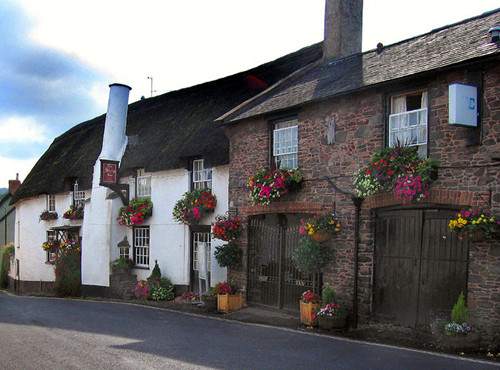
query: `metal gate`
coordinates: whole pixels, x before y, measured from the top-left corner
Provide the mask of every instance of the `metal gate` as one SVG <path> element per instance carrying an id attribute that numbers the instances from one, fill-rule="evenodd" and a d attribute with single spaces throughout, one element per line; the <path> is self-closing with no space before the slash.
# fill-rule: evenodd
<path id="1" fill-rule="evenodd" d="M 248 261 L 249 267 L 247 300 L 252 303 L 294 310 L 299 310 L 300 295 L 306 290 L 313 290 L 313 273 L 303 273 L 296 269 L 292 260 L 293 251 L 297 248 L 300 234 L 298 225 L 287 226 L 287 216 L 281 215 L 268 215 L 264 217 L 250 219 L 249 242 L 249 257 Z M 319 291 L 320 281 L 320 276 L 316 275 L 314 281 L 316 286 L 314 291 Z"/>
<path id="2" fill-rule="evenodd" d="M 468 243 L 466 239 L 460 240 L 448 231 L 448 223 L 457 211 L 445 209 L 418 209 L 416 210 L 402 210 L 384 211 L 377 214 L 376 224 L 374 302 L 374 313 L 379 320 L 416 328 L 428 328 L 431 319 L 436 316 L 448 315 L 461 292 L 466 295 L 468 263 Z"/>

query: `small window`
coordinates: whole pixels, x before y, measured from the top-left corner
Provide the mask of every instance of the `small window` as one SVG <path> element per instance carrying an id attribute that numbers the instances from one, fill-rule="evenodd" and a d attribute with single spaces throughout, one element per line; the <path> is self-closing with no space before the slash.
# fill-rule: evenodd
<path id="1" fill-rule="evenodd" d="M 46 204 L 47 202 L 46 209 L 50 212 L 55 212 L 56 210 L 55 199 L 55 195 L 53 194 L 49 194 L 46 198 Z"/>
<path id="2" fill-rule="evenodd" d="M 138 227 L 133 229 L 134 258 L 135 266 L 140 267 L 144 267 L 149 268 L 149 257 L 150 235 L 150 231 L 149 227 Z"/>
<path id="3" fill-rule="evenodd" d="M 76 180 L 73 186 L 73 205 L 75 208 L 79 208 L 83 209 L 84 208 L 85 198 L 85 191 L 80 191 L 78 187 L 78 183 Z"/>
<path id="4" fill-rule="evenodd" d="M 151 196 L 151 175 L 149 174 L 145 174 L 144 170 L 140 169 L 137 173 L 137 197 L 140 198 L 150 198 Z"/>
<path id="5" fill-rule="evenodd" d="M 206 188 L 211 189 L 212 185 L 212 169 L 208 167 L 208 169 L 204 167 L 204 159 L 193 160 L 192 183 L 193 189 L 204 189 Z"/>
<path id="6" fill-rule="evenodd" d="M 298 167 L 298 121 L 295 119 L 281 122 L 275 124 L 273 132 L 273 154 L 276 168 L 284 168 L 293 169 Z"/>
<path id="7" fill-rule="evenodd" d="M 389 117 L 388 136 L 388 141 L 389 147 L 402 146 L 418 146 L 419 154 L 422 158 L 427 156 L 428 111 L 427 108 L 427 91 L 420 91 L 408 94 L 391 97 L 391 113 Z"/>
<path id="8" fill-rule="evenodd" d="M 193 270 L 198 272 L 200 268 L 199 263 L 200 259 L 199 252 L 200 248 L 200 244 L 205 244 L 206 249 L 207 261 L 206 259 L 207 267 L 207 272 L 211 272 L 211 258 L 210 260 L 211 252 L 211 237 L 209 232 L 193 232 Z"/>
<path id="9" fill-rule="evenodd" d="M 47 243 L 51 243 L 55 241 L 57 241 L 57 232 L 52 230 L 48 230 L 50 231 L 47 231 Z M 55 254 L 48 251 L 46 253 L 46 262 L 54 262 L 55 258 Z"/>

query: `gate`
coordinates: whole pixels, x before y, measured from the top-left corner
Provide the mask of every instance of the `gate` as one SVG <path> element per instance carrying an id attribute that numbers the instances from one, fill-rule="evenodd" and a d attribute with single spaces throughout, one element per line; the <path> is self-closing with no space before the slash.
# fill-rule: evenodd
<path id="1" fill-rule="evenodd" d="M 462 290 L 466 295 L 468 263 L 468 243 L 467 239 L 459 240 L 456 235 L 448 232 L 448 223 L 457 211 L 443 209 L 421 209 L 417 210 L 398 210 L 378 212 L 376 222 L 374 301 L 374 313 L 379 320 L 416 328 L 429 327 L 430 320 L 436 316 L 448 315 Z"/>
<path id="2" fill-rule="evenodd" d="M 289 219 L 283 215 L 268 215 L 264 217 L 250 219 L 248 263 L 249 267 L 247 300 L 252 303 L 298 311 L 301 294 L 306 290 L 313 290 L 313 273 L 303 273 L 296 269 L 292 260 L 293 251 L 297 248 L 300 236 L 298 223 L 291 226 L 287 225 Z M 314 280 L 316 286 L 315 291 L 319 292 L 320 280 L 317 274 Z"/>

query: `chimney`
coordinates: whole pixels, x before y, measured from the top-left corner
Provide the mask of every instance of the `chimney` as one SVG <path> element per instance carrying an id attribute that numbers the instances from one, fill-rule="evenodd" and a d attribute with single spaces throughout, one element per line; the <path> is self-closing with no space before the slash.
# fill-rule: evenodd
<path id="1" fill-rule="evenodd" d="M 363 0 L 326 0 L 325 21 L 325 33 L 323 49 L 323 61 L 330 61 L 346 57 L 361 52 L 362 44 L 362 22 Z"/>
<path id="2" fill-rule="evenodd" d="M 19 179 L 19 175 L 17 172 L 16 176 L 16 180 L 9 180 L 9 193 L 13 195 L 17 190 L 21 184 L 21 183 Z"/>
<path id="3" fill-rule="evenodd" d="M 127 141 L 126 132 L 126 128 L 128 105 L 129 93 L 131 89 L 129 86 L 114 83 L 110 85 L 110 91 L 108 104 L 108 108 L 105 121 L 105 126 L 101 153 L 99 158 L 111 160 L 121 160 L 121 157 L 125 149 Z"/>

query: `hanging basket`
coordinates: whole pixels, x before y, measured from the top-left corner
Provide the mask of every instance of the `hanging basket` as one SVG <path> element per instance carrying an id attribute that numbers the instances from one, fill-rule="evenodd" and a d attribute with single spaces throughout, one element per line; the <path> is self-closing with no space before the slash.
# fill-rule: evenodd
<path id="1" fill-rule="evenodd" d="M 317 232 L 312 234 L 313 239 L 319 242 L 323 243 L 328 241 L 332 238 L 332 234 L 328 232 L 321 232 L 319 233 Z"/>
<path id="2" fill-rule="evenodd" d="M 485 240 L 486 238 L 486 236 L 483 230 L 475 230 L 473 233 L 468 235 L 469 240 L 473 242 L 481 242 Z"/>

